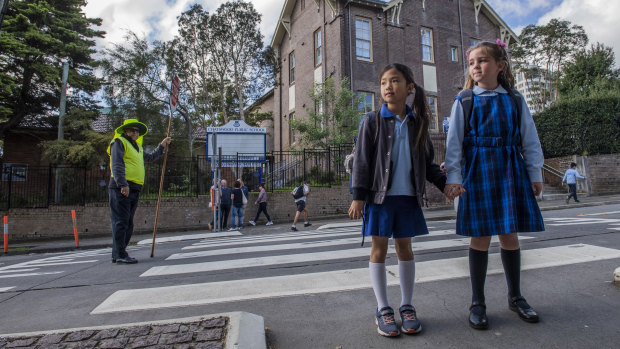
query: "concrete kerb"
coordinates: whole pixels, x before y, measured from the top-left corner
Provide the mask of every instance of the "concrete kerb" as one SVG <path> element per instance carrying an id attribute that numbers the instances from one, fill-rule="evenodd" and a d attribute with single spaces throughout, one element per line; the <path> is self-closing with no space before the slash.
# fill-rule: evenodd
<path id="1" fill-rule="evenodd" d="M 228 318 L 228 326 L 224 343 L 224 349 L 266 349 L 266 342 L 264 322 L 263 317 L 247 312 L 230 312 L 226 313 L 212 314 L 200 316 L 156 321 L 141 322 L 110 325 L 53 330 L 6 334 L 0 334 L 0 343 L 5 339 L 37 337 L 47 335 L 76 333 L 82 331 L 96 331 L 118 329 L 131 327 L 148 326 L 157 326 L 189 323 L 220 318 Z"/>

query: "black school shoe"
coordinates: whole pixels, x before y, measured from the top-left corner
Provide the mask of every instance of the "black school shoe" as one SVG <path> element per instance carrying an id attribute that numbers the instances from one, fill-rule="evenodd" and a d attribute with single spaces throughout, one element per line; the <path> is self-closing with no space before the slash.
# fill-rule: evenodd
<path id="1" fill-rule="evenodd" d="M 472 328 L 480 330 L 486 330 L 488 327 L 488 319 L 486 313 L 486 304 L 479 302 L 473 302 L 470 307 L 469 323 Z"/>
<path id="2" fill-rule="evenodd" d="M 520 318 L 525 321 L 531 323 L 536 323 L 540 320 L 538 315 L 522 296 L 517 297 L 509 297 L 508 303 L 509 309 L 517 313 Z"/>
<path id="3" fill-rule="evenodd" d="M 119 264 L 134 264 L 138 263 L 137 259 L 128 256 L 126 257 L 116 259 L 116 263 Z"/>

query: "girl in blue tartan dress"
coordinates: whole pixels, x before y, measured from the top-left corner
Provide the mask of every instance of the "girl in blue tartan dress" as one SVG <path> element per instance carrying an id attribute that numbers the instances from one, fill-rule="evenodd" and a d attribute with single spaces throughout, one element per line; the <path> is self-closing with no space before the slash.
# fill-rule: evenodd
<path id="1" fill-rule="evenodd" d="M 541 170 L 544 160 L 541 147 L 531 114 L 523 98 L 513 89 L 514 81 L 504 43 L 498 39 L 496 43 L 482 42 L 468 49 L 469 72 L 464 89 L 473 89 L 473 106 L 469 119 L 465 121 L 462 103 L 462 95 L 458 96 L 453 105 L 448 135 L 445 166 L 448 172 L 448 177 L 445 192 L 450 199 L 460 195 L 456 226 L 457 234 L 471 237 L 469 253 L 469 264 L 472 288 L 472 302 L 470 308 L 469 324 L 476 329 L 488 329 L 484 291 L 488 260 L 488 251 L 492 235 L 498 235 L 501 249 L 501 258 L 508 286 L 508 305 L 523 321 L 538 322 L 539 318 L 537 314 L 521 295 L 520 288 L 521 265 L 518 232 L 544 231 L 543 220 L 536 199 L 542 190 L 542 177 Z M 516 101 L 521 102 L 521 115 L 518 116 Z"/>

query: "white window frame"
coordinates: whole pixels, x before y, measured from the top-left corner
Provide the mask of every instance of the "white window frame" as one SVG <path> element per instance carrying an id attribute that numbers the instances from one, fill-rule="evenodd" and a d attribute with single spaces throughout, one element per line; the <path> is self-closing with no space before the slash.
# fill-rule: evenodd
<path id="1" fill-rule="evenodd" d="M 294 144 L 295 142 L 295 131 L 292 126 L 292 122 L 294 119 L 294 112 L 291 112 L 289 115 L 289 146 Z"/>
<path id="2" fill-rule="evenodd" d="M 435 63 L 434 56 L 433 33 L 433 29 L 426 27 L 421 27 L 420 32 L 421 36 L 421 40 L 420 42 L 421 46 L 422 60 L 425 62 Z M 430 50 L 430 59 L 426 59 L 424 55 L 424 50 L 427 46 Z M 425 42 L 425 31 L 427 31 L 430 37 L 430 38 L 429 42 Z"/>
<path id="3" fill-rule="evenodd" d="M 289 85 L 292 85 L 295 81 L 295 58 L 294 51 L 291 51 L 289 54 Z"/>
<path id="4" fill-rule="evenodd" d="M 373 62 L 373 48 L 372 50 L 373 42 L 372 36 L 373 30 L 372 25 L 372 21 L 370 18 L 360 17 L 355 17 L 355 44 L 356 58 L 359 60 Z M 360 37 L 360 32 L 358 29 L 358 22 L 363 22 L 368 23 L 369 30 L 368 31 L 368 38 Z M 368 43 L 369 48 L 368 49 L 368 57 L 358 55 L 358 42 L 360 43 L 364 42 Z"/>
<path id="5" fill-rule="evenodd" d="M 459 62 L 458 49 L 458 47 L 456 46 L 450 46 L 450 57 L 452 62 Z"/>
<path id="6" fill-rule="evenodd" d="M 321 27 L 314 32 L 314 64 L 316 68 L 322 64 L 323 52 L 323 48 L 322 31 Z"/>
<path id="7" fill-rule="evenodd" d="M 358 106 L 358 110 L 362 113 L 365 113 L 374 110 L 375 101 L 375 97 L 373 92 L 363 91 L 358 91 L 357 93 L 360 98 L 360 102 Z M 370 102 L 366 101 L 367 96 L 370 96 Z"/>

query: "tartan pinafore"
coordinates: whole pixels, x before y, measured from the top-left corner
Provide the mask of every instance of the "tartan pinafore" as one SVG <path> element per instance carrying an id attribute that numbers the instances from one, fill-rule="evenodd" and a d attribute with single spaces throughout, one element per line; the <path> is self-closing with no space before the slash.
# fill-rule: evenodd
<path id="1" fill-rule="evenodd" d="M 463 146 L 463 163 L 462 170 L 463 186 L 466 192 L 460 197 L 457 216 L 457 234 L 465 236 L 488 236 L 520 232 L 544 231 L 544 225 L 541 213 L 534 194 L 524 161 L 519 149 L 521 141 L 517 120 L 517 110 L 511 97 L 503 92 L 495 95 L 483 96 L 473 95 L 473 109 L 469 120 L 464 121 L 470 125 L 470 130 L 464 135 Z"/>

